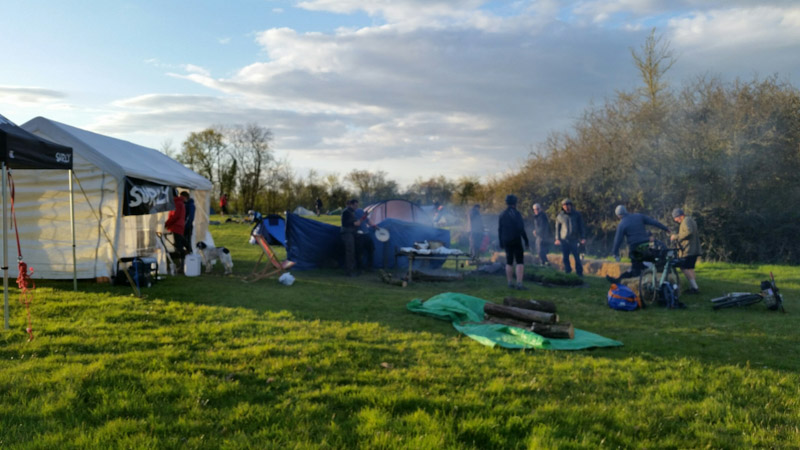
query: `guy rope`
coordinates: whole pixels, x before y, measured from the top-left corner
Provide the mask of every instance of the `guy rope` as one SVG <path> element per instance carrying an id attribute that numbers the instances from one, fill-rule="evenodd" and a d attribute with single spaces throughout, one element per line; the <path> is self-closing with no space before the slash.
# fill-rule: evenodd
<path id="1" fill-rule="evenodd" d="M 35 284 L 31 276 L 34 272 L 33 268 L 28 268 L 27 264 L 24 262 L 21 250 L 19 232 L 17 224 L 15 209 L 15 188 L 12 176 L 10 170 L 7 170 L 8 182 L 10 190 L 11 208 L 11 214 L 17 243 L 18 257 L 18 270 L 17 285 L 20 291 L 19 300 L 26 308 L 27 318 L 27 326 L 26 331 L 29 337 L 28 342 L 34 340 L 31 312 L 31 305 L 34 299 L 32 291 L 35 289 Z"/>

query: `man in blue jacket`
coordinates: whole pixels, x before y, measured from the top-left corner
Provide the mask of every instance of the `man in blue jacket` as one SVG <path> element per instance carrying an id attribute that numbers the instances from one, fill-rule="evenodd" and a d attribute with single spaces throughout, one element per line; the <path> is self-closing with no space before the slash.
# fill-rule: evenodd
<path id="1" fill-rule="evenodd" d="M 527 290 L 523 285 L 524 267 L 524 249 L 522 243 L 523 239 L 525 243 L 525 248 L 529 248 L 529 243 L 522 216 L 516 208 L 517 202 L 517 197 L 510 193 L 506 198 L 507 209 L 500 214 L 498 221 L 498 235 L 500 247 L 505 250 L 506 256 L 506 271 L 508 286 L 513 289 Z M 513 278 L 514 272 L 516 275 L 516 284 L 513 283 Z"/>
<path id="2" fill-rule="evenodd" d="M 620 262 L 619 250 L 624 237 L 626 239 L 629 247 L 629 255 L 632 265 L 630 269 L 622 274 L 617 279 L 607 274 L 606 279 L 612 283 L 619 283 L 622 279 L 640 276 L 641 271 L 645 268 L 641 249 L 637 251 L 637 247 L 644 245 L 649 245 L 650 235 L 645 226 L 653 226 L 668 232 L 668 228 L 656 220 L 643 214 L 635 213 L 629 213 L 624 205 L 618 205 L 615 210 L 615 213 L 620 220 L 615 236 L 612 252 L 616 260 Z"/>

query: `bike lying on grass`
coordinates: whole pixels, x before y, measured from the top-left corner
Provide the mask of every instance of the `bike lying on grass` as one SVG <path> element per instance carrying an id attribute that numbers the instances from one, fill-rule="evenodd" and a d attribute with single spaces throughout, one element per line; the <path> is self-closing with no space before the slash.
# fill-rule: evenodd
<path id="1" fill-rule="evenodd" d="M 761 282 L 761 292 L 757 293 L 746 293 L 742 292 L 730 293 L 722 297 L 715 298 L 711 300 L 713 309 L 716 310 L 726 308 L 747 306 L 753 304 L 763 301 L 769 310 L 779 310 L 785 313 L 783 306 L 783 299 L 776 285 L 773 273 L 770 271 L 770 279 Z"/>
<path id="2" fill-rule="evenodd" d="M 645 304 L 658 304 L 670 308 L 683 308 L 687 307 L 679 300 L 680 293 L 678 273 L 676 268 L 680 266 L 684 260 L 677 257 L 678 249 L 668 247 L 662 242 L 655 239 L 652 243 L 640 246 L 642 254 L 638 256 L 645 262 L 646 267 L 639 276 L 639 296 Z"/>

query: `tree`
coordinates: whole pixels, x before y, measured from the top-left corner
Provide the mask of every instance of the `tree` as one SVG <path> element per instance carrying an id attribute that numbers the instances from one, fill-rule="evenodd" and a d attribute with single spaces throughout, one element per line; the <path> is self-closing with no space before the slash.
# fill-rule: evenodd
<path id="1" fill-rule="evenodd" d="M 397 182 L 388 179 L 385 171 L 372 172 L 365 170 L 354 170 L 347 174 L 346 179 L 353 184 L 360 198 L 362 203 L 367 204 L 378 200 L 396 197 L 398 196 L 398 186 Z"/>
<path id="2" fill-rule="evenodd" d="M 656 28 L 652 28 L 650 34 L 646 39 L 639 52 L 631 48 L 630 51 L 634 61 L 635 65 L 639 71 L 644 84 L 643 93 L 653 109 L 657 109 L 660 105 L 660 96 L 667 89 L 667 85 L 663 80 L 664 74 L 675 64 L 676 60 L 670 46 L 670 42 L 663 40 L 663 36 L 656 36 Z"/>
<path id="3" fill-rule="evenodd" d="M 238 170 L 242 175 L 239 179 L 239 201 L 244 208 L 252 209 L 257 207 L 257 197 L 266 185 L 266 175 L 270 168 L 270 164 L 274 161 L 270 145 L 273 138 L 272 132 L 268 129 L 252 123 L 244 126 L 234 126 L 228 133 L 232 156 L 238 166 Z"/>
<path id="4" fill-rule="evenodd" d="M 222 160 L 226 153 L 227 147 L 224 141 L 224 135 L 217 129 L 213 128 L 209 128 L 200 132 L 192 132 L 183 143 L 182 151 L 177 160 L 206 178 L 219 188 L 219 182 L 223 170 L 221 167 Z M 218 189 L 217 194 L 221 193 Z"/>

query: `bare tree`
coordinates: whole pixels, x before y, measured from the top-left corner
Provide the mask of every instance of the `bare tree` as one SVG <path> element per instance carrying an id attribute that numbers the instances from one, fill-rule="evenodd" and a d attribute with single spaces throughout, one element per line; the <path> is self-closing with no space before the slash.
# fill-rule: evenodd
<path id="1" fill-rule="evenodd" d="M 656 28 L 653 28 L 641 48 L 638 52 L 632 48 L 630 49 L 635 65 L 639 71 L 644 83 L 644 94 L 651 106 L 655 109 L 659 108 L 660 97 L 661 93 L 667 88 L 667 84 L 663 80 L 664 74 L 675 64 L 676 60 L 673 52 L 670 48 L 670 42 L 664 39 L 662 35 L 656 35 Z"/>

